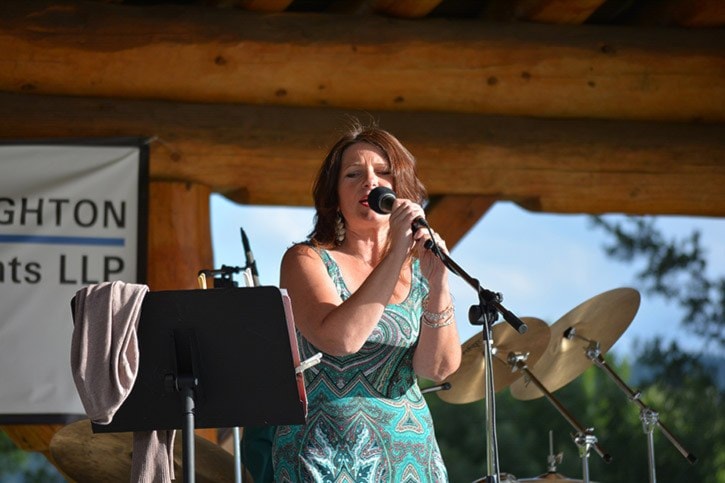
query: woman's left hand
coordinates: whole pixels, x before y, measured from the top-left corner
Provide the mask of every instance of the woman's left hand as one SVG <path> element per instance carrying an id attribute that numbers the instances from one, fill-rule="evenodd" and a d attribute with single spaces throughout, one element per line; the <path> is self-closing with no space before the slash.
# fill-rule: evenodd
<path id="1" fill-rule="evenodd" d="M 461 361 L 461 348 L 454 313 L 448 313 L 445 320 L 436 320 L 444 325 L 432 326 L 426 320 L 424 314 L 421 318 L 421 334 L 413 362 L 415 370 L 419 376 L 439 382 L 451 375 L 459 368 Z M 443 253 L 448 254 L 446 244 L 436 232 L 431 233 L 427 228 L 422 228 L 415 231 L 414 238 L 419 257 L 421 272 L 428 282 L 429 290 L 423 303 L 423 309 L 442 316 L 453 307 L 453 301 L 448 286 L 448 269 L 441 259 L 434 253 L 434 246 L 427 250 L 424 245 L 432 240 Z"/>
<path id="2" fill-rule="evenodd" d="M 421 227 L 415 232 L 414 237 L 419 258 L 421 270 L 426 279 L 431 283 L 442 282 L 447 275 L 447 268 L 435 253 L 435 247 L 425 248 L 425 244 L 431 239 L 431 231 L 433 234 L 433 241 L 444 254 L 449 254 L 444 240 L 435 232 L 425 227 Z"/>

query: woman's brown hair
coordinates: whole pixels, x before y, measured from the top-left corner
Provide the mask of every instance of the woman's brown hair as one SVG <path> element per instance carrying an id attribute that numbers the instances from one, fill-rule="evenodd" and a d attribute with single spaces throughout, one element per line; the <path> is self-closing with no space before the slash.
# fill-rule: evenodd
<path id="1" fill-rule="evenodd" d="M 309 235 L 310 240 L 317 246 L 332 248 L 337 245 L 335 233 L 335 225 L 339 206 L 338 191 L 338 184 L 343 154 L 348 147 L 359 142 L 364 142 L 377 147 L 382 151 L 389 164 L 393 177 L 393 189 L 398 197 L 412 200 L 422 205 L 427 196 L 425 188 L 417 175 L 415 158 L 402 144 L 397 138 L 388 132 L 375 126 L 365 127 L 356 122 L 349 131 L 339 138 L 329 151 L 318 172 L 313 189 L 313 197 L 316 210 L 314 228 Z"/>

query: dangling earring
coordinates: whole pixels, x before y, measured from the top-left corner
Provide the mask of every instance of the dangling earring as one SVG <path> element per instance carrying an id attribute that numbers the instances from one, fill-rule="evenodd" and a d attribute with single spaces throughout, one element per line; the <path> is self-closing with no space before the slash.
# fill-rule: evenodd
<path id="1" fill-rule="evenodd" d="M 342 244 L 345 238 L 346 233 L 345 230 L 344 220 L 342 216 L 340 211 L 338 211 L 335 222 L 335 241 L 338 246 Z"/>

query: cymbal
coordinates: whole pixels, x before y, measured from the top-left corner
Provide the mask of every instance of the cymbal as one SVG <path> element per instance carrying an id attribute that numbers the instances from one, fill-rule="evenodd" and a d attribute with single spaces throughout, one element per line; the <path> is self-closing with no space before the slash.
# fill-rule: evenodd
<path id="1" fill-rule="evenodd" d="M 132 432 L 116 433 L 92 433 L 90 420 L 86 419 L 69 424 L 58 431 L 51 440 L 49 448 L 54 461 L 67 476 L 78 482 L 109 483 L 115 482 L 126 483 L 130 480 L 132 463 L 131 459 L 133 442 Z M 234 481 L 234 456 L 224 449 L 199 435 L 194 436 L 195 453 L 194 457 L 196 481 L 208 483 Z M 181 434 L 177 432 L 174 447 L 174 469 L 177 481 L 183 480 L 183 469 L 181 465 L 183 460 Z"/>
<path id="2" fill-rule="evenodd" d="M 499 473 L 501 483 L 516 483 L 520 480 L 517 480 L 515 476 L 513 474 L 501 472 L 500 475 Z M 484 477 L 473 481 L 472 483 L 485 483 L 487 479 L 487 478 Z"/>
<path id="3" fill-rule="evenodd" d="M 637 290 L 630 288 L 617 288 L 600 294 L 582 303 L 567 313 L 550 327 L 551 335 L 550 343 L 545 352 L 535 365 L 529 365 L 529 369 L 549 392 L 553 392 L 572 381 L 587 369 L 592 363 L 585 351 L 591 341 L 598 342 L 601 355 L 607 352 L 631 323 L 640 305 L 640 295 Z M 543 392 L 526 378 L 522 378 L 511 385 L 511 393 L 516 399 L 523 400 L 535 399 L 544 396 Z M 565 335 L 571 327 L 575 330 L 576 337 L 570 340 Z"/>
<path id="4" fill-rule="evenodd" d="M 492 325 L 492 338 L 496 351 L 493 359 L 494 391 L 502 390 L 523 374 L 519 371 L 513 371 L 506 361 L 510 352 L 529 353 L 528 363 L 535 363 L 546 349 L 549 344 L 550 333 L 548 325 L 542 320 L 531 317 L 522 318 L 529 328 L 524 334 L 520 334 L 505 321 Z M 483 355 L 483 342 L 482 333 L 480 332 L 465 342 L 462 346 L 462 360 L 459 369 L 444 381 L 450 383 L 451 387 L 448 391 L 438 391 L 438 396 L 443 400 L 450 403 L 463 404 L 479 400 L 485 398 L 485 363 Z"/>
<path id="5" fill-rule="evenodd" d="M 525 483 L 530 483 L 548 481 L 556 481 L 562 483 L 583 483 L 583 480 L 579 479 L 571 479 L 564 476 L 558 473 L 554 472 L 548 472 L 537 477 L 531 478 L 519 479 L 518 482 Z M 595 481 L 590 483 L 596 483 Z"/>

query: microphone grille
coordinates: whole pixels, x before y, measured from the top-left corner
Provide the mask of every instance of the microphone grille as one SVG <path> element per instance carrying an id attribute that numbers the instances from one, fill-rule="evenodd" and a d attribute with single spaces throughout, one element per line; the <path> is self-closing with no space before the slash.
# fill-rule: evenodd
<path id="1" fill-rule="evenodd" d="M 392 203 L 385 203 L 383 200 L 390 197 L 392 202 L 396 197 L 396 196 L 393 190 L 389 188 L 380 186 L 373 189 L 368 196 L 368 206 L 374 211 L 380 214 L 389 214 Z"/>

